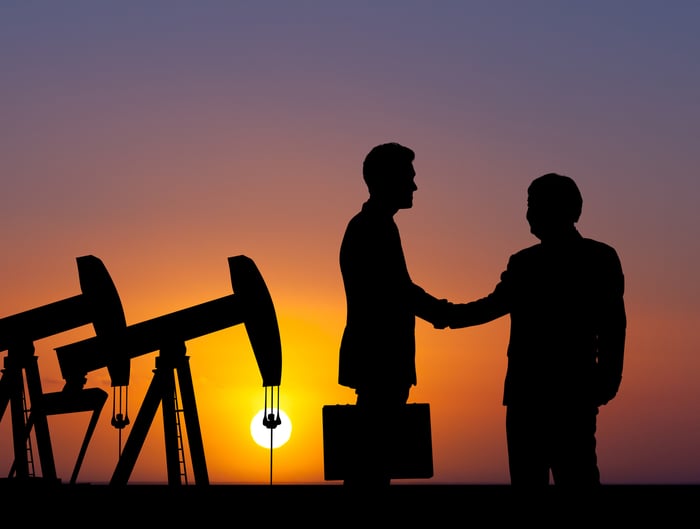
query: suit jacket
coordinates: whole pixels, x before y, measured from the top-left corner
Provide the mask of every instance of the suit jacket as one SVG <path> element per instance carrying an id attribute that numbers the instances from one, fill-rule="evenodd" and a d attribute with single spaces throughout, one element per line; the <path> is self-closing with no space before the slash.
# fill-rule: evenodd
<path id="1" fill-rule="evenodd" d="M 615 250 L 606 244 L 583 237 L 574 230 L 574 235 L 566 242 L 554 245 L 537 244 L 512 255 L 493 292 L 486 297 L 467 304 L 456 305 L 450 327 L 464 327 L 483 323 L 510 314 L 510 336 L 507 353 L 508 363 L 504 388 L 503 404 L 539 404 L 557 402 L 601 405 L 607 403 L 617 392 L 621 381 L 626 328 L 626 317 L 624 301 L 624 278 L 620 261 Z"/>
<path id="2" fill-rule="evenodd" d="M 431 321 L 435 318 L 441 302 L 413 283 L 407 269 L 399 232 L 391 214 L 376 207 L 371 199 L 364 203 L 360 212 L 351 219 L 347 226 L 340 248 L 340 267 L 345 290 L 347 307 L 346 324 L 340 345 L 338 382 L 342 385 L 353 388 L 390 386 L 395 387 L 409 387 L 417 382 L 415 362 L 415 316 Z"/>

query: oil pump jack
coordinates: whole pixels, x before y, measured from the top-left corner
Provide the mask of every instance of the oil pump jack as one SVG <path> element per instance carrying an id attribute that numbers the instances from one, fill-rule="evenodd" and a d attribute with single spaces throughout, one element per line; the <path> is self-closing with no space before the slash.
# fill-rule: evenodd
<path id="1" fill-rule="evenodd" d="M 152 352 L 158 352 L 152 379 L 110 481 L 110 485 L 125 485 L 128 481 L 158 408 L 162 409 L 168 485 L 182 485 L 182 451 L 178 412 L 183 412 L 196 485 L 207 485 L 209 481 L 186 344 L 189 340 L 243 323 L 248 334 L 265 389 L 265 404 L 267 410 L 268 390 L 271 396 L 271 410 L 277 409 L 277 417 L 272 413 L 266 417 L 265 424 L 269 429 L 279 425 L 279 405 L 274 408 L 274 388 L 279 396 L 282 361 L 280 336 L 274 306 L 266 285 L 255 263 L 247 256 L 240 255 L 228 258 L 230 277 L 234 293 L 226 296 L 123 328 L 120 333 L 106 337 L 98 336 L 56 348 L 59 365 L 67 386 L 84 386 L 88 372 L 108 366 L 119 366 L 126 371 L 112 373 L 113 383 L 128 386 L 129 380 L 128 366 L 131 359 Z M 178 385 L 183 409 L 177 409 Z M 75 482 L 79 466 L 70 481 Z M 123 360 L 121 364 L 115 363 L 115 359 Z"/>
<path id="2" fill-rule="evenodd" d="M 119 335 L 127 326 L 118 293 L 102 261 L 91 255 L 77 257 L 77 263 L 81 294 L 0 319 L 0 351 L 7 350 L 0 380 L 0 421 L 9 403 L 11 415 L 14 461 L 8 476 L 20 480 L 36 477 L 30 433 L 34 430 L 41 467 L 41 477 L 49 481 L 58 481 L 47 420 L 48 415 L 87 411 L 93 412 L 75 467 L 79 467 L 107 395 L 100 387 L 83 390 L 81 380 L 68 381 L 61 392 L 43 394 L 34 342 L 38 340 L 89 324 L 93 325 L 96 335 L 110 343 L 110 337 Z M 105 365 L 111 373 L 129 372 L 129 361 L 107 355 Z"/>

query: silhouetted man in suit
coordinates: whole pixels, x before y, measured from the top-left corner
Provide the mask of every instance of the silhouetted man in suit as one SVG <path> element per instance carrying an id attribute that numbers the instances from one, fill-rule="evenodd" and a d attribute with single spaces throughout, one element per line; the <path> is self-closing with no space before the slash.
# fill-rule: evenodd
<path id="1" fill-rule="evenodd" d="M 527 217 L 531 231 L 541 242 L 512 255 L 493 292 L 484 298 L 465 304 L 454 304 L 448 326 L 455 328 L 479 325 L 510 314 L 510 335 L 503 401 L 506 408 L 506 428 L 511 485 L 515 486 L 536 487 L 548 485 L 550 470 L 554 484 L 560 486 L 600 486 L 596 447 L 596 432 L 599 407 L 609 402 L 617 393 L 621 382 L 626 331 L 626 314 L 624 302 L 624 276 L 618 255 L 611 246 L 582 236 L 575 227 L 582 211 L 582 198 L 576 183 L 567 176 L 550 173 L 535 179 L 528 188 Z"/>
<path id="2" fill-rule="evenodd" d="M 446 309 L 447 301 L 435 298 L 413 282 L 407 269 L 398 228 L 392 217 L 401 209 L 412 208 L 415 190 L 414 151 L 395 142 L 375 146 L 367 155 L 363 164 L 363 177 L 370 195 L 359 212 L 349 221 L 340 247 L 340 266 L 347 301 L 347 317 L 339 354 L 339 384 L 355 389 L 357 409 L 360 414 L 361 428 L 354 440 L 357 452 L 348 466 L 354 471 L 344 481 L 344 485 L 368 488 L 384 487 L 390 484 L 390 470 L 387 465 L 393 445 L 402 441 L 395 431 L 394 419 L 398 417 L 408 400 L 410 388 L 417 383 L 415 357 L 415 316 L 436 324 Z"/>

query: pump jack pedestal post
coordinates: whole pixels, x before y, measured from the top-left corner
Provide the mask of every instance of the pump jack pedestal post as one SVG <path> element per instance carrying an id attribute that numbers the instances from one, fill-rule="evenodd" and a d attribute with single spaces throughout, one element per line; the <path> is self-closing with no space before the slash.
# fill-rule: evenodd
<path id="1" fill-rule="evenodd" d="M 179 410 L 175 410 L 176 382 L 176 373 L 181 397 L 191 458 L 196 485 L 208 485 L 209 481 L 189 362 L 189 358 L 186 354 L 186 347 L 184 343 L 170 345 L 162 348 L 157 359 L 153 377 L 116 467 L 110 485 L 126 485 L 145 441 L 149 429 L 157 411 L 158 405 L 162 405 L 166 460 L 169 485 L 182 485 L 180 464 L 177 414 Z"/>
<path id="2" fill-rule="evenodd" d="M 46 414 L 41 411 L 42 388 L 38 368 L 37 358 L 34 354 L 34 346 L 32 342 L 8 348 L 8 353 L 4 360 L 3 375 L 0 379 L 0 420 L 9 402 L 10 405 L 15 458 L 10 473 L 19 479 L 27 479 L 34 473 L 30 471 L 30 459 L 31 455 L 28 451 L 28 441 L 32 426 L 34 426 L 43 478 L 47 480 L 57 480 L 57 477 Z M 29 405 L 36 409 L 32 412 L 33 421 L 29 422 L 26 408 L 24 379 L 26 375 Z"/>

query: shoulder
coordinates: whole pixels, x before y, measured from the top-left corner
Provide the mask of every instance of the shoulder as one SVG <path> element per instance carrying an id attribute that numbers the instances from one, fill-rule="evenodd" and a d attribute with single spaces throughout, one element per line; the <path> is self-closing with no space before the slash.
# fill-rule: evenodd
<path id="1" fill-rule="evenodd" d="M 361 211 L 357 213 L 352 217 L 351 217 L 347 224 L 347 229 L 353 228 L 367 221 L 367 216 Z"/>
<path id="2" fill-rule="evenodd" d="M 362 210 L 353 216 L 346 225 L 345 236 L 348 237 L 354 237 L 362 235 L 365 236 L 372 233 L 373 231 L 377 229 L 377 223 L 373 216 Z"/>
<path id="3" fill-rule="evenodd" d="M 542 252 L 542 245 L 538 243 L 528 247 L 522 249 L 517 251 L 510 256 L 510 261 L 516 261 L 529 260 L 538 257 Z"/>
<path id="4" fill-rule="evenodd" d="M 618 254 L 615 248 L 609 244 L 589 238 L 582 238 L 581 243 L 587 252 L 588 252 L 603 259 L 619 260 Z"/>

